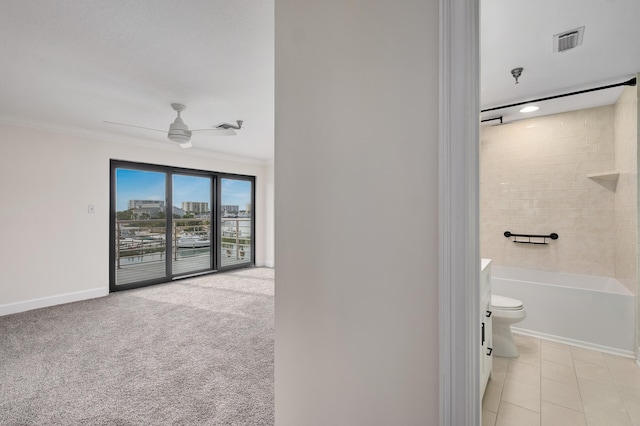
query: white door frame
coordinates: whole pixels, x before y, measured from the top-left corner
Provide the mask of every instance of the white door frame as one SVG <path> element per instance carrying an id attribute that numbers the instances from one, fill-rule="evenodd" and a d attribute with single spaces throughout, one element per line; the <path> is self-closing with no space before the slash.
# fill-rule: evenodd
<path id="1" fill-rule="evenodd" d="M 440 0 L 440 198 L 440 272 L 439 277 L 440 339 L 440 422 L 442 426 L 480 425 L 481 407 L 479 385 L 480 339 L 479 308 L 479 285 L 480 265 L 479 242 L 479 97 L 479 0 Z"/>

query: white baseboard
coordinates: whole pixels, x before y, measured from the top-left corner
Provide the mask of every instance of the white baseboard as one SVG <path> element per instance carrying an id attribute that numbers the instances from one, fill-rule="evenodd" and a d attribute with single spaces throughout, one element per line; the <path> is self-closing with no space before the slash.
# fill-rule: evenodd
<path id="1" fill-rule="evenodd" d="M 573 339 L 538 332 L 519 328 L 511 326 L 513 333 L 525 335 L 568 345 L 597 351 L 630 358 L 635 358 L 635 354 L 633 351 L 621 349 Z"/>
<path id="2" fill-rule="evenodd" d="M 26 311 L 78 301 L 107 296 L 109 292 L 108 288 L 96 288 L 94 289 L 86 290 L 46 297 L 17 302 L 8 304 L 0 305 L 0 316 L 8 315 Z"/>

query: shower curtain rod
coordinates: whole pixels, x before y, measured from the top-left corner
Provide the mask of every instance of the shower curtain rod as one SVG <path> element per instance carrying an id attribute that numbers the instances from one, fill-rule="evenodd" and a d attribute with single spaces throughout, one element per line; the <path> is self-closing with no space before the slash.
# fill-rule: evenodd
<path id="1" fill-rule="evenodd" d="M 541 98 L 507 105 L 485 109 L 480 111 L 481 113 L 503 109 L 522 105 L 536 102 L 540 102 L 564 97 L 587 93 L 590 92 L 607 89 L 622 86 L 636 86 L 636 77 L 635 77 L 625 82 L 608 85 L 589 89 L 582 90 L 574 92 Z"/>

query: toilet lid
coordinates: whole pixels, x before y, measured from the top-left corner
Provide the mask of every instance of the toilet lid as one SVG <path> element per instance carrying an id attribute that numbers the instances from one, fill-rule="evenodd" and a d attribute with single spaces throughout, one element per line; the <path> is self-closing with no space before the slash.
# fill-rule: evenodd
<path id="1" fill-rule="evenodd" d="M 498 295 L 492 294 L 491 299 L 491 303 L 493 308 L 508 310 L 517 310 L 523 308 L 523 303 L 519 300 L 506 297 Z"/>

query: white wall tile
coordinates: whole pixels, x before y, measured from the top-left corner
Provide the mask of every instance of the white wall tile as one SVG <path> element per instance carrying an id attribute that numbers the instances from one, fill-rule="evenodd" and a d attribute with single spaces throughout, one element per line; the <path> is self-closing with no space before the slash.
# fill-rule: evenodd
<path id="1" fill-rule="evenodd" d="M 631 291 L 636 292 L 637 270 L 637 105 L 634 88 L 629 88 L 617 104 L 613 105 L 523 120 L 503 126 L 483 127 L 481 133 L 481 246 L 482 256 L 494 259 L 493 264 L 564 272 L 618 277 L 628 283 Z M 561 238 L 545 246 L 529 246 L 512 243 L 502 235 L 507 230 L 516 233 L 558 233 Z M 587 174 L 617 170 L 622 170 L 616 192 L 587 178 Z"/>

